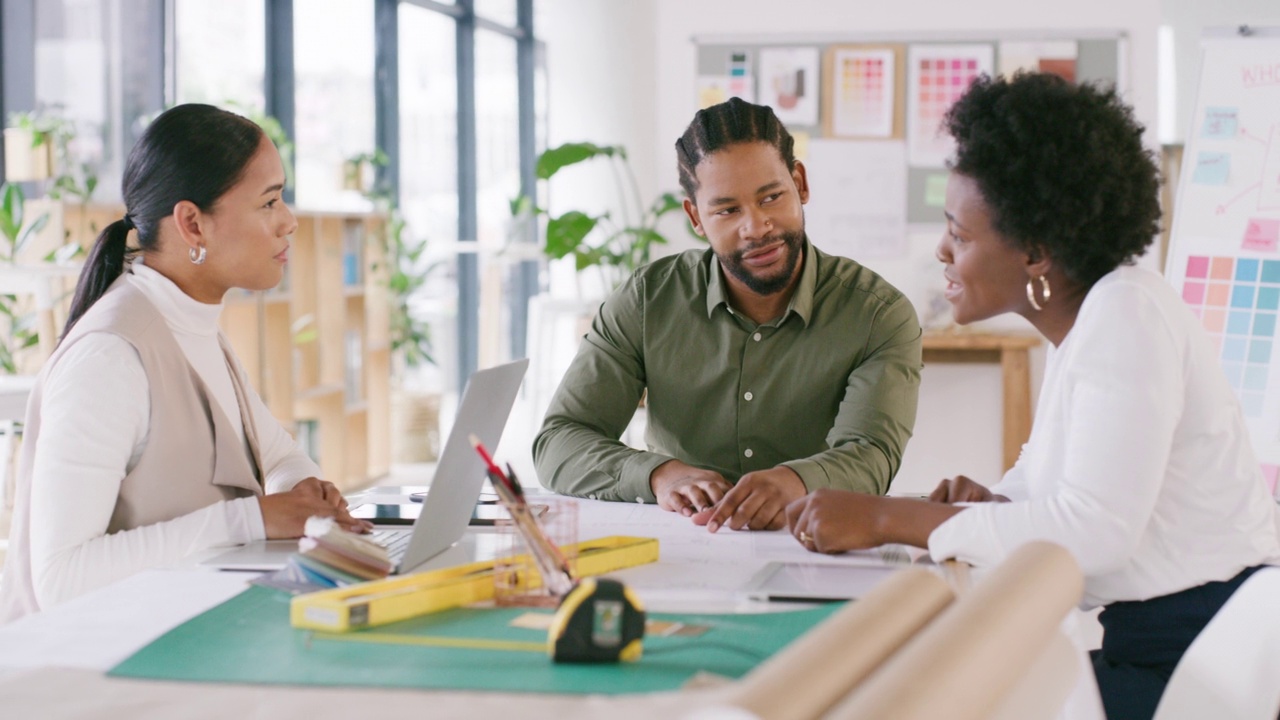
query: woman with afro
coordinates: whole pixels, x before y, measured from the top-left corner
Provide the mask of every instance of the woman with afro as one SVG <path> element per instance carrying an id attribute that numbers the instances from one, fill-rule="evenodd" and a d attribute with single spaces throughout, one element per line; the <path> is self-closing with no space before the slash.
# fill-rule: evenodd
<path id="1" fill-rule="evenodd" d="M 928 548 L 934 560 L 958 559 L 978 565 L 993 565 L 1025 541 L 1048 540 L 1069 549 L 1085 574 L 1084 608 L 1102 606 L 1103 646 L 1093 654 L 1095 673 L 1108 718 L 1151 718 L 1175 665 L 1195 637 L 1237 588 L 1261 565 L 1280 561 L 1275 503 L 1268 493 L 1236 398 L 1220 365 L 1216 348 L 1197 319 L 1161 275 L 1132 265 L 1158 232 L 1158 170 L 1141 141 L 1142 128 L 1113 90 L 1072 84 L 1048 74 L 1020 74 L 1010 78 L 980 78 L 949 112 L 944 125 L 957 143 L 945 200 L 947 228 L 937 248 L 954 317 L 961 325 L 1009 312 L 1023 316 L 1055 347 L 1047 363 L 1033 430 L 1016 465 L 991 489 L 962 476 L 942 481 L 928 502 L 822 490 L 787 507 L 790 530 L 809 549 L 827 554 L 897 542 Z"/>

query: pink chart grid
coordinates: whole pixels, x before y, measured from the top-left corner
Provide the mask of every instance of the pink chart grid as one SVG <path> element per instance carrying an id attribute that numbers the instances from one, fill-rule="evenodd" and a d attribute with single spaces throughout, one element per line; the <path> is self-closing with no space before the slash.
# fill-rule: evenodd
<path id="1" fill-rule="evenodd" d="M 1182 292 L 1182 297 L 1200 319 L 1218 349 L 1228 381 L 1239 396 L 1246 417 L 1262 417 L 1280 307 L 1280 260 L 1200 256 L 1188 257 Z"/>

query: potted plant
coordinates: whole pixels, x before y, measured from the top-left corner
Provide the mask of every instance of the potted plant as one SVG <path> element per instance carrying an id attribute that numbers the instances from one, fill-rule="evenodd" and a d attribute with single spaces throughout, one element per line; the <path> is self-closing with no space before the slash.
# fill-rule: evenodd
<path id="1" fill-rule="evenodd" d="M 653 244 L 666 244 L 669 240 L 657 229 L 661 218 L 682 208 L 682 200 L 675 193 L 665 192 L 648 204 L 644 204 L 624 146 L 602 146 L 587 142 L 574 142 L 546 150 L 537 158 L 536 173 L 538 180 L 548 181 L 564 168 L 591 160 L 602 160 L 610 164 L 619 199 L 618 213 L 606 212 L 594 215 L 581 210 L 570 210 L 553 217 L 531 197 L 523 194 L 510 202 L 516 229 L 535 219 L 546 217 L 543 250 L 549 258 L 556 259 L 573 256 L 578 272 L 596 267 L 606 288 L 613 288 L 639 267 L 650 262 Z"/>
<path id="2" fill-rule="evenodd" d="M 53 143 L 49 133 L 38 127 L 34 115 L 30 113 L 16 113 L 10 116 L 10 125 L 4 129 L 5 155 L 5 177 L 9 182 L 38 181 L 51 177 L 54 171 L 55 163 Z"/>
<path id="3" fill-rule="evenodd" d="M 76 207 L 69 222 L 74 227 L 85 219 L 84 210 L 97 187 L 98 179 L 94 165 L 77 156 L 74 150 L 76 134 L 75 124 L 54 110 L 11 114 L 5 131 L 6 147 L 5 174 L 9 181 L 38 181 L 45 197 L 26 199 L 25 216 L 39 219 L 40 229 L 24 239 L 23 246 L 30 246 L 37 256 L 64 260 L 74 256 L 67 248 L 69 237 L 73 234 L 68 227 L 66 202 L 73 201 Z M 77 236 L 96 236 L 96 227 L 78 228 Z M 24 151 L 15 153 L 12 149 L 15 145 L 24 147 Z"/>

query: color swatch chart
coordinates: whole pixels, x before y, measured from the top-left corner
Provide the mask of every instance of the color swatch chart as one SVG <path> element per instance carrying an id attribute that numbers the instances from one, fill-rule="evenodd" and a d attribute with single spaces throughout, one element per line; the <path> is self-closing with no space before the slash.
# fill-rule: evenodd
<path id="1" fill-rule="evenodd" d="M 991 73 L 994 60 L 994 48 L 991 44 L 913 46 L 908 49 L 908 162 L 915 167 L 944 167 L 955 146 L 949 135 L 941 130 L 943 120 L 950 107 L 964 94 L 975 79 L 982 73 Z"/>
<path id="2" fill-rule="evenodd" d="M 1182 293 L 1183 298 L 1200 318 L 1219 350 L 1224 370 L 1231 385 L 1239 395 L 1244 413 L 1248 417 L 1262 417 L 1276 336 L 1277 316 L 1280 311 L 1280 260 L 1272 260 L 1194 255 L 1188 257 Z"/>
<path id="3" fill-rule="evenodd" d="M 888 105 L 892 103 L 891 87 L 886 88 L 885 58 L 853 55 L 837 58 L 840 63 L 837 74 L 840 84 L 838 102 L 850 109 L 852 117 L 847 120 L 856 125 L 871 125 L 877 123 L 885 112 Z"/>
<path id="4" fill-rule="evenodd" d="M 936 127 L 940 126 L 942 118 L 950 107 L 968 88 L 979 72 L 978 61 L 972 58 L 921 58 L 919 62 L 919 103 L 921 120 Z"/>

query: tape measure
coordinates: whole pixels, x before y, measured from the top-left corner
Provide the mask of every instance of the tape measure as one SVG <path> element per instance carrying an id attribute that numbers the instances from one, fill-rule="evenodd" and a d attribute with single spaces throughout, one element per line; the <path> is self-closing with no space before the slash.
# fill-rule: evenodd
<path id="1" fill-rule="evenodd" d="M 577 581 L 561 601 L 548 630 L 548 651 L 554 662 L 579 663 L 606 663 L 638 660 L 641 655 L 646 616 L 642 604 L 630 590 L 619 581 L 606 578 L 587 577 Z"/>

